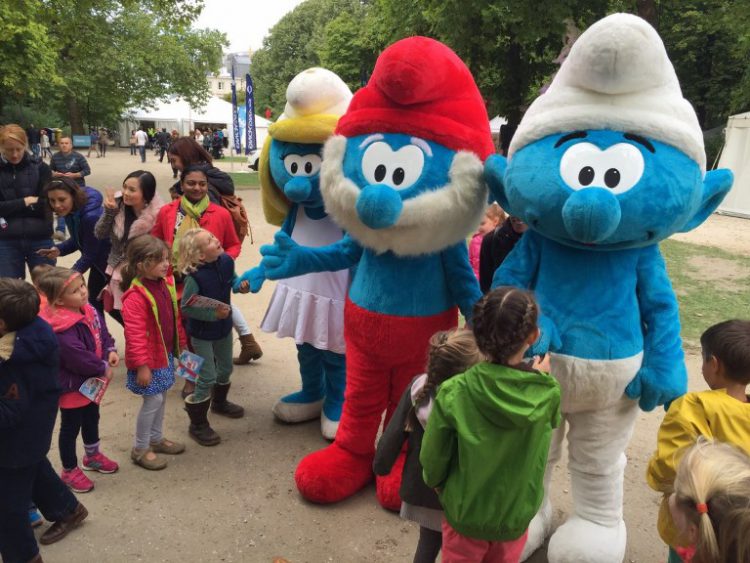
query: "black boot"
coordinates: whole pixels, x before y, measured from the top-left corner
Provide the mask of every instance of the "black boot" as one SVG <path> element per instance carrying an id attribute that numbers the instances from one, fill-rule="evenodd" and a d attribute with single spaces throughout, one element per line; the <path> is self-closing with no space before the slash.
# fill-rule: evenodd
<path id="1" fill-rule="evenodd" d="M 185 408 L 190 419 L 189 434 L 196 442 L 203 446 L 213 446 L 219 444 L 221 440 L 220 436 L 212 429 L 207 419 L 210 400 L 206 400 L 199 403 L 193 403 L 189 402 L 190 396 L 185 402 Z"/>
<path id="2" fill-rule="evenodd" d="M 221 385 L 217 384 L 213 386 L 212 393 L 211 411 L 220 415 L 232 418 L 240 418 L 244 416 L 244 408 L 227 400 L 227 395 L 231 385 L 232 384 L 228 383 L 227 384 Z"/>

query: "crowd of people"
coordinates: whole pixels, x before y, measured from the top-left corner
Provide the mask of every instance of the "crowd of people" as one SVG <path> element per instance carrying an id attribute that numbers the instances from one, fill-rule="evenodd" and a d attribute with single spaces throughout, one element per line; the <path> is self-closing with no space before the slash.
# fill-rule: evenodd
<path id="1" fill-rule="evenodd" d="M 261 358 L 262 352 L 239 308 L 232 304 L 231 293 L 249 292 L 248 282 L 239 282 L 234 266 L 242 248 L 235 220 L 221 202 L 235 193 L 231 178 L 213 166 L 215 131 L 176 138 L 164 129 L 155 135 L 161 161 L 165 155 L 179 179 L 170 189 L 172 201 L 166 204 L 158 195 L 155 176 L 140 169 L 126 175 L 119 190 L 97 190 L 84 184 L 91 167 L 63 136 L 49 166 L 29 150 L 30 140 L 21 126 L 7 125 L 0 130 L 0 432 L 0 549 L 4 561 L 42 561 L 31 526 L 40 520 L 36 507 L 53 523 L 40 537 L 42 545 L 59 541 L 89 515 L 73 494 L 91 491 L 95 485 L 83 470 L 112 474 L 119 464 L 105 455 L 99 432 L 99 398 L 81 391 L 95 379 L 105 388 L 123 357 L 127 371 L 126 388 L 142 398 L 134 433 L 131 462 L 147 470 L 165 469 L 171 456 L 184 452 L 185 444 L 163 435 L 167 391 L 175 384 L 176 362 L 188 349 L 201 363 L 193 382 L 189 376 L 182 391 L 190 437 L 202 446 L 216 446 L 222 439 L 211 426 L 208 413 L 240 419 L 244 407 L 229 401 L 233 366 Z M 508 287 L 491 288 L 494 272 L 527 230 L 521 218 L 509 216 L 494 202 L 471 240 L 469 258 L 485 295 L 474 307 L 472 327 L 437 333 L 431 338 L 425 374 L 415 373 L 378 443 L 373 472 L 387 476 L 404 447 L 407 452 L 401 483 L 401 516 L 421 526 L 414 561 L 434 561 L 442 549 L 444 561 L 519 561 L 529 525 L 542 500 L 544 471 L 552 434 L 560 422 L 560 388 L 545 357 L 524 358 L 537 337 L 540 311 L 532 293 Z M 710 390 L 689 393 L 671 404 L 661 426 L 647 474 L 647 484 L 664 495 L 659 515 L 659 533 L 669 548 L 669 561 L 724 562 L 750 560 L 750 543 L 745 532 L 750 521 L 750 404 L 746 393 L 750 378 L 750 321 L 729 320 L 708 328 L 701 338 L 704 377 Z M 47 458 L 58 409 L 61 413 L 58 447 L 62 472 L 57 475 Z M 63 221 L 70 238 L 53 244 L 53 213 Z M 124 342 L 116 343 L 107 328 L 106 315 L 124 327 Z M 144 159 L 149 136 L 141 128 L 130 141 Z M 56 258 L 79 252 L 71 269 L 55 266 Z M 232 359 L 232 328 L 240 335 L 241 354 Z M 86 453 L 80 461 L 75 454 L 79 433 Z M 32 284 L 23 281 L 29 268 Z"/>

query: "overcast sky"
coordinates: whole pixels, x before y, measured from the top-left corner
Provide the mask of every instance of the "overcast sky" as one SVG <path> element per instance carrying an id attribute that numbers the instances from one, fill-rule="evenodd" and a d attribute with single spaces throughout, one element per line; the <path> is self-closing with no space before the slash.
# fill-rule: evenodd
<path id="1" fill-rule="evenodd" d="M 263 38 L 267 35 L 269 30 L 283 16 L 304 0 L 205 0 L 205 6 L 194 27 L 218 29 L 226 34 L 230 43 L 228 51 L 235 52 L 259 49 L 262 45 Z"/>

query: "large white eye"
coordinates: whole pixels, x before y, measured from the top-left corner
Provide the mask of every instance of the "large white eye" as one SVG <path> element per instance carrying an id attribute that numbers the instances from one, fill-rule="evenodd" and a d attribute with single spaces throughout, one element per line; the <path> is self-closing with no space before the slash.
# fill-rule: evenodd
<path id="1" fill-rule="evenodd" d="M 371 184 L 385 184 L 397 189 L 406 189 L 415 183 L 420 177 L 424 168 L 425 157 L 423 151 L 415 145 L 407 145 L 396 151 L 392 150 L 386 142 L 375 142 L 366 148 L 362 158 L 362 169 L 365 179 Z"/>
<path id="2" fill-rule="evenodd" d="M 296 155 L 298 154 L 289 154 L 284 159 L 284 165 L 288 173 L 293 176 L 297 176 L 308 177 L 317 174 L 321 166 L 321 157 L 316 154 Z"/>
<path id="3" fill-rule="evenodd" d="M 567 149 L 560 162 L 560 173 L 563 179 L 569 187 L 576 190 L 592 187 L 608 188 L 615 194 L 624 193 L 637 184 L 643 173 L 645 164 L 641 152 L 634 146 L 627 143 L 619 143 L 603 150 L 590 143 L 578 143 Z"/>

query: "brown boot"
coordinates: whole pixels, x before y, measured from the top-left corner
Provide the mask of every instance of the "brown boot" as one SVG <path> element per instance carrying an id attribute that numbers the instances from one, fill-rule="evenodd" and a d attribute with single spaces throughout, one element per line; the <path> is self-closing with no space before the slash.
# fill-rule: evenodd
<path id="1" fill-rule="evenodd" d="M 232 418 L 240 418 L 244 416 L 244 408 L 227 400 L 227 396 L 231 383 L 221 385 L 217 384 L 213 386 L 212 393 L 211 411 L 220 415 Z"/>
<path id="2" fill-rule="evenodd" d="M 219 435 L 212 429 L 207 419 L 208 410 L 210 405 L 210 400 L 206 400 L 199 403 L 189 403 L 190 397 L 185 400 L 185 408 L 190 419 L 189 434 L 196 442 L 203 446 L 214 446 L 220 443 L 221 439 Z"/>
<path id="3" fill-rule="evenodd" d="M 88 515 L 87 509 L 79 502 L 73 512 L 64 518 L 53 523 L 51 527 L 44 532 L 40 537 L 39 542 L 44 545 L 48 545 L 61 540 L 74 528 L 78 526 Z"/>
<path id="4" fill-rule="evenodd" d="M 256 360 L 262 357 L 263 353 L 261 348 L 254 338 L 255 337 L 251 334 L 240 336 L 241 350 L 239 356 L 232 361 L 236 365 L 242 365 L 250 363 L 251 360 Z"/>

